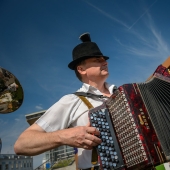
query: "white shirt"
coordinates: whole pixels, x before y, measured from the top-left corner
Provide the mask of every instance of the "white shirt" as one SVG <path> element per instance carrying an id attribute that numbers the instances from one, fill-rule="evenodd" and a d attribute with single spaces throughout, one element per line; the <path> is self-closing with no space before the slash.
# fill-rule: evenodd
<path id="1" fill-rule="evenodd" d="M 80 126 L 85 126 L 87 125 L 89 121 L 88 116 L 88 108 L 80 98 L 73 94 L 69 94 L 64 96 L 57 102 L 46 111 L 36 122 L 37 124 L 47 132 L 52 132 L 57 130 L 64 129 L 71 127 Z M 78 168 L 84 169 L 89 168 L 92 166 L 91 161 L 91 150 L 85 150 L 81 148 L 78 148 Z M 97 89 L 87 84 L 83 83 L 82 88 L 76 91 L 79 92 L 83 92 L 90 93 L 98 95 L 102 95 L 102 93 Z M 93 106 L 94 107 L 96 107 L 102 104 L 104 100 L 108 99 L 106 98 L 100 98 L 96 97 L 90 98 L 86 97 Z M 110 85 L 106 83 L 105 82 L 105 86 L 109 91 L 112 95 L 113 91 L 114 85 Z"/>

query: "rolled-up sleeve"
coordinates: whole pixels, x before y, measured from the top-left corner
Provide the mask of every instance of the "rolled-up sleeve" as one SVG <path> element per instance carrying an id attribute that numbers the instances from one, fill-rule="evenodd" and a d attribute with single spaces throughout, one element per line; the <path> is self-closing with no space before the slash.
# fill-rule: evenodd
<path id="1" fill-rule="evenodd" d="M 80 105 L 82 101 L 75 95 L 74 94 L 70 94 L 65 96 L 64 96 L 57 102 L 48 109 L 35 123 L 39 125 L 41 127 L 47 132 L 50 132 L 62 129 L 68 128 L 71 124 L 73 122 L 81 115 L 77 114 L 76 113 L 76 112 Z"/>

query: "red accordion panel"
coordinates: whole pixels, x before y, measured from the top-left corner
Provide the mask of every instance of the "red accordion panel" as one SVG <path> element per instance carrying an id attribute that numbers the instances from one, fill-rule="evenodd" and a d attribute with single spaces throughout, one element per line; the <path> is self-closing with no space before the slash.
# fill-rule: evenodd
<path id="1" fill-rule="evenodd" d="M 154 73 L 154 74 L 157 73 L 158 73 L 166 77 L 170 77 L 170 68 L 167 68 L 161 65 L 159 66 L 158 66 Z"/>
<path id="2" fill-rule="evenodd" d="M 113 99 L 108 105 L 108 107 L 116 135 L 119 143 L 126 168 L 131 170 L 138 169 L 145 169 L 152 166 L 160 164 L 166 161 L 165 155 L 164 155 L 159 141 L 153 126 L 150 119 L 146 108 L 144 104 L 138 88 L 138 86 L 135 82 L 134 84 L 126 84 L 119 87 L 117 93 L 113 95 Z M 164 67 L 161 64 L 157 69 L 154 74 L 160 73 L 166 77 L 170 77 L 168 70 Z"/>
<path id="3" fill-rule="evenodd" d="M 144 105 L 139 95 L 137 95 L 134 86 L 130 84 L 119 87 L 120 94 L 114 96 L 114 100 L 108 106 L 111 117 L 113 124 L 122 153 L 123 158 L 127 169 L 144 169 L 153 165 L 159 164 L 164 161 L 164 156 L 162 155 L 162 151 L 161 147 L 151 123 L 149 119 Z"/>

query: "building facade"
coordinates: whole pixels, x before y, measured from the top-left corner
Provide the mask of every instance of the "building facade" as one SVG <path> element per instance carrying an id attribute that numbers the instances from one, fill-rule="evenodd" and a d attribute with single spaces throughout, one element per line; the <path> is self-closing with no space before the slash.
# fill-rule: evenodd
<path id="1" fill-rule="evenodd" d="M 0 170 L 33 170 L 33 157 L 29 156 L 21 156 L 14 154 L 0 154 Z"/>

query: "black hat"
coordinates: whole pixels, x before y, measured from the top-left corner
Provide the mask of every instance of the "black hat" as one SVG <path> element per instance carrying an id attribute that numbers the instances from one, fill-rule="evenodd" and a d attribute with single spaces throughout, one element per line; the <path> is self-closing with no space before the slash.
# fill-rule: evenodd
<path id="1" fill-rule="evenodd" d="M 72 53 L 73 61 L 68 64 L 68 67 L 73 70 L 74 70 L 76 65 L 81 61 L 88 58 L 95 57 L 101 57 L 101 56 L 105 58 L 106 60 L 110 58 L 109 57 L 105 56 L 104 57 L 100 50 L 96 43 L 92 42 L 91 43 L 90 35 L 89 33 L 85 33 L 83 34 L 79 37 L 81 39 L 83 43 L 82 43 L 78 45 L 74 48 Z"/>

